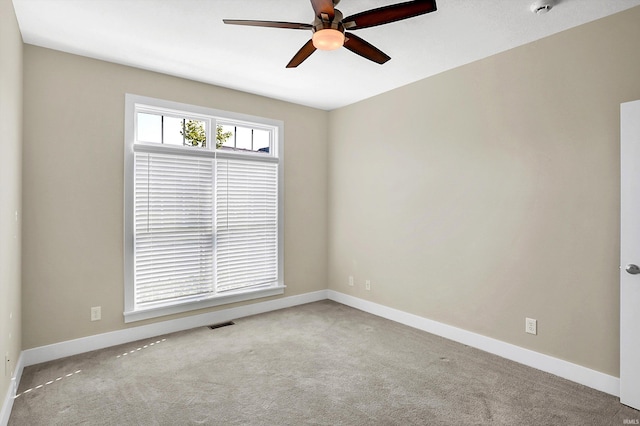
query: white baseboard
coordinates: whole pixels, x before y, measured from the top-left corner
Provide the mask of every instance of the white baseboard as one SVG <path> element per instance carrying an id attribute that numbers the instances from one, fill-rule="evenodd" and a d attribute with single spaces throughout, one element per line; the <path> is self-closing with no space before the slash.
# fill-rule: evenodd
<path id="1" fill-rule="evenodd" d="M 170 333 L 227 321 L 239 318 L 281 309 L 327 299 L 327 289 L 314 292 L 285 297 L 207 313 L 135 327 L 76 339 L 30 349 L 23 351 L 24 367 L 61 358 L 91 351 Z"/>
<path id="2" fill-rule="evenodd" d="M 24 368 L 23 359 L 23 355 L 21 354 L 15 367 L 13 376 L 12 377 L 3 402 L 0 411 L 0 426 L 7 426 L 9 419 L 20 380 Z"/>
<path id="3" fill-rule="evenodd" d="M 332 290 L 328 290 L 328 298 L 339 303 L 400 323 L 497 355 L 502 357 L 555 375 L 615 396 L 619 396 L 620 379 L 579 365 L 556 358 L 485 336 L 391 308 Z"/>
<path id="4" fill-rule="evenodd" d="M 475 333 L 338 292 L 331 290 L 321 290 L 315 292 L 292 296 L 166 321 L 95 335 L 22 351 L 21 355 L 17 364 L 11 386 L 7 393 L 0 412 L 0 426 L 4 426 L 8 421 L 16 392 L 24 367 L 82 353 L 170 333 L 208 325 L 327 299 L 415 328 L 473 347 L 558 376 L 615 396 L 619 396 L 619 378 L 615 377 L 569 362 Z"/>

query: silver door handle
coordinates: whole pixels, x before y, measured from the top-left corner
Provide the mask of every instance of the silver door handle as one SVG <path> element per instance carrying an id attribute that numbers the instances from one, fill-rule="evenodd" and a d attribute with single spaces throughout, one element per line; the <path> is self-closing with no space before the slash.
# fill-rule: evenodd
<path id="1" fill-rule="evenodd" d="M 636 274 L 640 274 L 640 268 L 638 265 L 632 264 L 628 264 L 625 268 L 625 269 L 627 273 L 635 275 Z"/>

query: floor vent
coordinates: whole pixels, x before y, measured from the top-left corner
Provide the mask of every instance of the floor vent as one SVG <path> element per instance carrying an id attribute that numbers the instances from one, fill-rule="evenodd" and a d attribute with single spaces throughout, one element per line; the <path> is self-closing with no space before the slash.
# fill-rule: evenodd
<path id="1" fill-rule="evenodd" d="M 236 324 L 232 321 L 227 321 L 229 322 L 224 322 L 208 326 L 208 328 L 213 329 L 215 329 L 223 327 L 230 326 Z"/>

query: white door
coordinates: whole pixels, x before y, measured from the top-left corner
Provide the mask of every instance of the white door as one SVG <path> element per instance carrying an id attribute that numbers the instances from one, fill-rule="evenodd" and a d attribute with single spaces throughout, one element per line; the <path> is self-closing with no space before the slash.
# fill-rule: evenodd
<path id="1" fill-rule="evenodd" d="M 624 404 L 640 410 L 640 100 L 621 104 L 621 253 L 620 286 L 621 299 L 620 336 L 620 401 Z"/>

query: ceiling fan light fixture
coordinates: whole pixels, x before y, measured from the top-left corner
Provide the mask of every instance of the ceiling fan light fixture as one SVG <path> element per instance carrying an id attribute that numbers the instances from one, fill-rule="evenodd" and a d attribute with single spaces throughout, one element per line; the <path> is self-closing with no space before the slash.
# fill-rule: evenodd
<path id="1" fill-rule="evenodd" d="M 338 49 L 343 46 L 345 41 L 345 37 L 344 33 L 338 30 L 330 28 L 314 31 L 312 38 L 314 47 L 319 50 L 334 50 Z"/>

